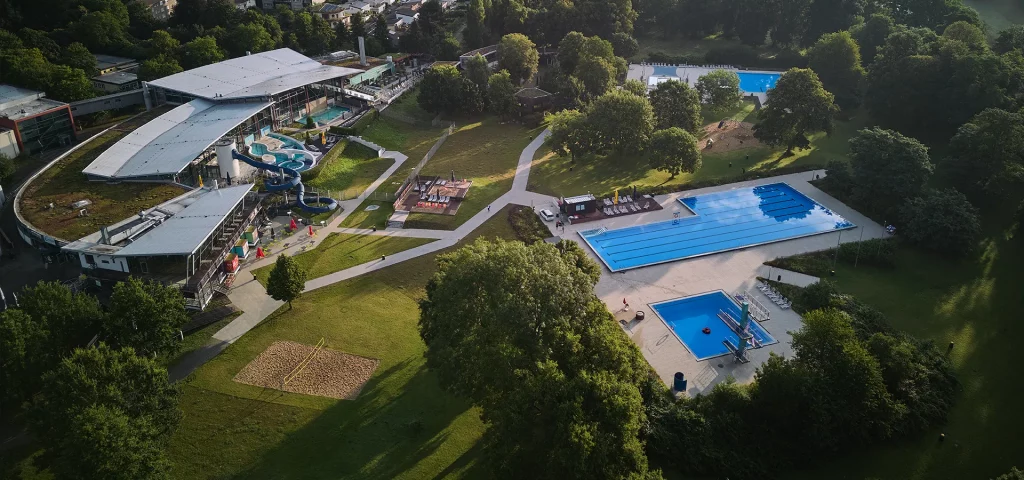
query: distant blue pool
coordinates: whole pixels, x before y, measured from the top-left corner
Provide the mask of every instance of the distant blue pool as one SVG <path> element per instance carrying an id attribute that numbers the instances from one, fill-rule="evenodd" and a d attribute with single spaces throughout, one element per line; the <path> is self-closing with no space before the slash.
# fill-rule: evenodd
<path id="1" fill-rule="evenodd" d="M 739 86 L 741 91 L 749 93 L 763 93 L 774 87 L 781 74 L 777 73 L 757 73 L 737 71 L 740 82 Z"/>
<path id="2" fill-rule="evenodd" d="M 730 353 L 724 342 L 728 339 L 734 347 L 739 345 L 739 339 L 735 331 L 725 322 L 719 318 L 719 312 L 723 311 L 739 323 L 741 319 L 741 308 L 723 292 L 718 291 L 657 303 L 651 305 L 656 314 L 665 322 L 677 337 L 698 360 L 702 360 Z M 752 336 L 752 344 L 747 348 L 755 348 L 777 342 L 759 323 L 751 319 L 747 330 Z M 705 327 L 710 328 L 710 334 L 702 333 Z"/>
<path id="3" fill-rule="evenodd" d="M 332 121 L 346 112 L 351 111 L 348 108 L 339 106 L 331 106 L 326 109 L 310 116 L 303 116 L 299 122 L 305 124 L 307 117 L 310 117 L 319 124 L 323 124 Z"/>
<path id="4" fill-rule="evenodd" d="M 762 186 L 741 188 L 680 199 L 681 203 L 697 215 L 688 217 L 612 230 L 600 229 L 581 231 L 580 235 L 612 272 L 764 244 L 851 228 L 855 225 L 784 183 L 776 183 Z"/>

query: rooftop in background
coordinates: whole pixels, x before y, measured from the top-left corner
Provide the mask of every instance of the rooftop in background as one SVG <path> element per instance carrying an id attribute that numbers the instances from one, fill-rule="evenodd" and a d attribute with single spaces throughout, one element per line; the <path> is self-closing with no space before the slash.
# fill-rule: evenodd
<path id="1" fill-rule="evenodd" d="M 149 85 L 208 99 L 227 98 L 266 97 L 300 86 L 354 73 L 353 69 L 324 65 L 319 62 L 286 48 L 235 58 L 182 72 L 149 82 Z"/>
<path id="2" fill-rule="evenodd" d="M 540 98 L 551 95 L 551 93 L 535 87 L 527 87 L 529 88 L 524 88 L 515 93 L 515 97 L 528 98 Z"/>
<path id="3" fill-rule="evenodd" d="M 133 82 L 138 80 L 138 76 L 136 74 L 127 72 L 117 71 L 93 77 L 92 80 L 115 85 L 122 85 Z"/>
<path id="4" fill-rule="evenodd" d="M 273 102 L 217 104 L 203 99 L 197 99 L 179 106 L 133 131 L 105 151 L 82 172 L 88 175 L 106 177 L 127 178 L 178 173 L 202 152 L 227 132 L 269 105 Z"/>
<path id="5" fill-rule="evenodd" d="M 498 48 L 497 44 L 492 45 L 479 48 L 466 52 L 460 55 L 460 58 L 472 57 L 478 54 L 485 56 L 490 55 L 488 54 L 496 53 Z"/>
<path id="6" fill-rule="evenodd" d="M 17 121 L 55 109 L 67 106 L 68 104 L 44 98 L 46 93 L 3 84 L 0 84 L 0 117 L 6 117 L 13 121 Z"/>
<path id="7" fill-rule="evenodd" d="M 588 193 L 588 194 L 564 198 L 564 202 L 570 204 L 587 202 L 588 201 L 596 201 L 596 197 L 593 195 Z"/>
<path id="8" fill-rule="evenodd" d="M 137 63 L 137 60 L 129 58 L 115 56 L 102 54 L 94 54 L 96 61 L 96 67 L 100 72 L 104 72 L 121 67 L 127 67 Z"/>
<path id="9" fill-rule="evenodd" d="M 252 188 L 252 183 L 219 189 L 202 188 L 191 191 L 118 223 L 68 244 L 63 249 L 105 255 L 130 256 L 191 255 L 216 229 Z"/>

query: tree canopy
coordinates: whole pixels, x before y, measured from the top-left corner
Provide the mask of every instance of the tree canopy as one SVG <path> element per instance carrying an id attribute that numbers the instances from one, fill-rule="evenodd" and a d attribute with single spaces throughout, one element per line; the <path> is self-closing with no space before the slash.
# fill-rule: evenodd
<path id="1" fill-rule="evenodd" d="M 427 345 L 426 362 L 446 390 L 467 396 L 482 409 L 483 419 L 489 424 L 484 441 L 486 454 L 497 476 L 505 478 L 620 478 L 647 475 L 647 462 L 640 435 L 645 418 L 640 388 L 646 381 L 648 369 L 638 349 L 622 333 L 605 306 L 593 293 L 594 278 L 576 266 L 579 256 L 565 256 L 554 246 L 540 242 L 528 246 L 518 242 L 478 242 L 438 258 L 439 270 L 428 283 L 426 298 L 421 301 L 420 334 Z"/>
<path id="2" fill-rule="evenodd" d="M 287 302 L 291 308 L 292 301 L 298 298 L 304 290 L 307 273 L 294 259 L 282 253 L 277 259 L 274 267 L 269 275 L 267 283 L 267 293 L 275 300 Z"/>
<path id="3" fill-rule="evenodd" d="M 499 63 L 499 69 L 507 70 L 515 84 L 519 85 L 533 77 L 537 70 L 539 61 L 539 54 L 534 43 L 527 36 L 517 33 L 504 35 L 498 45 Z"/>
<path id="4" fill-rule="evenodd" d="M 548 122 L 551 133 L 544 142 L 553 149 L 553 151 L 562 156 L 569 155 L 574 163 L 577 156 L 590 152 L 592 148 L 592 136 L 590 132 L 586 114 L 574 109 L 567 109 L 548 115 Z"/>
<path id="5" fill-rule="evenodd" d="M 672 127 L 679 127 L 695 135 L 703 135 L 703 118 L 701 114 L 701 105 L 699 93 L 687 84 L 680 81 L 670 80 L 658 84 L 656 88 L 649 93 L 650 100 L 658 127 L 664 129 Z"/>
<path id="6" fill-rule="evenodd" d="M 924 196 L 909 198 L 899 211 L 901 221 L 899 234 L 913 243 L 929 250 L 948 255 L 963 256 L 975 250 L 980 235 L 981 227 L 978 209 L 972 205 L 964 195 L 954 189 L 927 192 Z"/>
<path id="7" fill-rule="evenodd" d="M 615 150 L 621 152 L 628 150 L 642 151 L 646 146 L 655 127 L 654 111 L 649 100 L 623 91 L 613 90 L 595 99 L 588 108 L 586 113 L 592 136 L 592 144 L 597 151 Z"/>
<path id="8" fill-rule="evenodd" d="M 859 131 L 857 136 L 850 140 L 850 158 L 856 187 L 853 192 L 861 203 L 879 213 L 889 213 L 906 199 L 919 195 L 922 191 L 933 170 L 927 147 L 917 140 L 892 131 L 875 127 Z"/>
<path id="9" fill-rule="evenodd" d="M 109 314 L 102 324 L 107 341 L 116 346 L 123 347 L 131 347 L 141 355 L 164 354 L 174 353 L 180 345 L 178 334 L 189 319 L 185 309 L 185 302 L 180 290 L 172 286 L 165 286 L 157 282 L 130 277 L 127 281 L 117 283 L 114 288 L 109 307 Z"/>
<path id="10" fill-rule="evenodd" d="M 488 103 L 492 112 L 502 118 L 508 118 L 514 115 L 519 109 L 519 103 L 515 96 L 518 88 L 513 84 L 509 72 L 502 70 L 491 75 L 488 81 L 487 87 Z"/>
<path id="11" fill-rule="evenodd" d="M 714 70 L 699 77 L 695 85 L 696 90 L 702 102 L 712 109 L 717 110 L 727 110 L 737 105 L 741 99 L 741 93 L 739 87 L 739 78 L 736 72 L 724 70 Z"/>
<path id="12" fill-rule="evenodd" d="M 969 122 L 961 126 L 949 144 L 949 156 L 944 163 L 955 173 L 951 176 L 964 191 L 971 194 L 984 194 L 999 198 L 1008 198 L 1024 184 L 1024 112 L 1013 113 L 999 109 L 987 109 L 977 115 Z"/>
<path id="13" fill-rule="evenodd" d="M 701 166 L 701 153 L 695 137 L 685 130 L 678 127 L 670 127 L 670 128 L 654 132 L 651 138 L 651 143 L 647 151 L 651 166 L 656 169 L 670 173 L 672 178 L 681 173 L 695 173 Z"/>
<path id="14" fill-rule="evenodd" d="M 833 129 L 832 117 L 838 109 L 834 104 L 834 96 L 825 89 L 813 70 L 795 68 L 787 71 L 778 80 L 775 87 L 767 92 L 767 104 L 758 113 L 758 122 L 753 128 L 755 137 L 762 142 L 771 145 L 785 145 L 790 152 L 796 148 L 807 148 L 809 144 L 808 135 L 817 132 L 831 133 Z"/>
<path id="15" fill-rule="evenodd" d="M 861 90 L 866 71 L 862 68 L 859 47 L 848 31 L 825 34 L 811 47 L 808 53 L 809 68 L 818 75 L 825 90 L 834 94 L 836 103 L 843 108 L 854 108 L 860 104 Z"/>

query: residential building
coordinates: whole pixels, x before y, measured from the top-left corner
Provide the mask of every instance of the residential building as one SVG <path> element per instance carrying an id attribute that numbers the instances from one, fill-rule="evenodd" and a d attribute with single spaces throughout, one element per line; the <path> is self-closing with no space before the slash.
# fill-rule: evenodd
<path id="1" fill-rule="evenodd" d="M 167 21 L 170 17 L 177 3 L 177 0 L 142 0 L 143 4 L 147 6 L 156 20 L 163 21 Z"/>
<path id="2" fill-rule="evenodd" d="M 402 6 L 395 10 L 395 16 L 396 20 L 400 20 L 409 26 L 413 22 L 419 18 L 418 12 L 409 6 Z"/>
<path id="3" fill-rule="evenodd" d="M 244 11 L 250 8 L 255 8 L 257 5 L 255 0 L 234 0 L 235 7 L 239 10 Z"/>
<path id="4" fill-rule="evenodd" d="M 103 75 L 112 72 L 119 71 L 136 72 L 139 67 L 139 62 L 134 59 L 115 56 L 102 54 L 94 54 L 96 61 L 96 65 L 99 75 Z"/>
<path id="5" fill-rule="evenodd" d="M 141 88 L 141 84 L 136 74 L 126 72 L 116 71 L 109 73 L 96 76 L 91 79 L 94 88 L 107 94 L 125 91 L 137 90 Z"/>
<path id="6" fill-rule="evenodd" d="M 262 211 L 260 197 L 253 190 L 253 183 L 219 188 L 214 180 L 211 187 L 198 188 L 112 225 L 102 227 L 99 231 L 70 243 L 61 248 L 63 252 L 77 255 L 84 274 L 96 282 L 112 285 L 133 275 L 180 287 L 190 308 L 203 309 L 214 295 L 215 287 L 234 275 L 238 268 L 238 258 L 245 258 L 259 239 L 259 232 L 255 225 Z"/>
<path id="7" fill-rule="evenodd" d="M 0 85 L 0 126 L 13 131 L 19 151 L 34 154 L 51 148 L 68 145 L 75 140 L 75 129 L 71 111 L 68 104 L 45 98 L 45 93 L 7 85 Z"/>
<path id="8" fill-rule="evenodd" d="M 317 13 L 333 27 L 340 23 L 349 24 L 349 16 L 344 13 L 346 11 L 347 7 L 338 4 L 328 3 L 322 3 L 317 11 Z"/>
<path id="9" fill-rule="evenodd" d="M 16 136 L 13 130 L 8 128 L 0 127 L 0 155 L 6 156 L 8 158 L 14 158 L 18 156 L 21 151 L 18 145 Z"/>

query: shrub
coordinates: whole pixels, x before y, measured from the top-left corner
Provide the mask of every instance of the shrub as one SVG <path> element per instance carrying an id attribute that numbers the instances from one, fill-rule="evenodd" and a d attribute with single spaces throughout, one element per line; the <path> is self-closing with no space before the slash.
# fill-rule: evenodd
<path id="1" fill-rule="evenodd" d="M 838 291 L 834 283 L 824 278 L 804 288 L 800 295 L 796 300 L 804 311 L 810 311 L 825 308 L 830 306 L 832 302 L 832 297 L 836 295 Z"/>
<path id="2" fill-rule="evenodd" d="M 807 68 L 808 64 L 808 58 L 800 51 L 787 49 L 779 52 L 773 56 L 765 58 L 757 63 L 761 67 L 782 70 L 787 70 L 791 68 Z"/>
<path id="3" fill-rule="evenodd" d="M 518 240 L 528 244 L 539 242 L 551 236 L 550 232 L 537 215 L 532 208 L 524 206 L 517 206 L 509 210 L 508 216 L 508 220 Z"/>
<path id="4" fill-rule="evenodd" d="M 4 155 L 0 155 L 0 182 L 4 182 L 15 173 L 16 168 L 14 160 Z"/>
<path id="5" fill-rule="evenodd" d="M 825 165 L 826 176 L 818 181 L 820 187 L 830 194 L 841 199 L 846 198 L 853 192 L 853 180 L 852 171 L 848 162 L 840 160 L 831 160 Z"/>
<path id="6" fill-rule="evenodd" d="M 971 252 L 976 246 L 980 233 L 980 223 L 978 209 L 971 204 L 963 194 L 953 189 L 928 192 L 924 197 L 918 197 L 908 200 L 900 210 L 901 226 L 901 234 L 909 241 L 925 249 L 940 253 L 962 256 Z"/>
<path id="7" fill-rule="evenodd" d="M 705 57 L 701 55 L 697 54 L 669 55 L 662 52 L 653 52 L 648 55 L 647 60 L 649 62 L 655 63 L 678 64 L 698 65 L 705 63 Z"/>
<path id="8" fill-rule="evenodd" d="M 744 45 L 727 45 L 710 48 L 705 55 L 705 62 L 712 64 L 726 64 L 736 66 L 756 66 L 759 62 L 758 54 L 754 48 Z"/>

